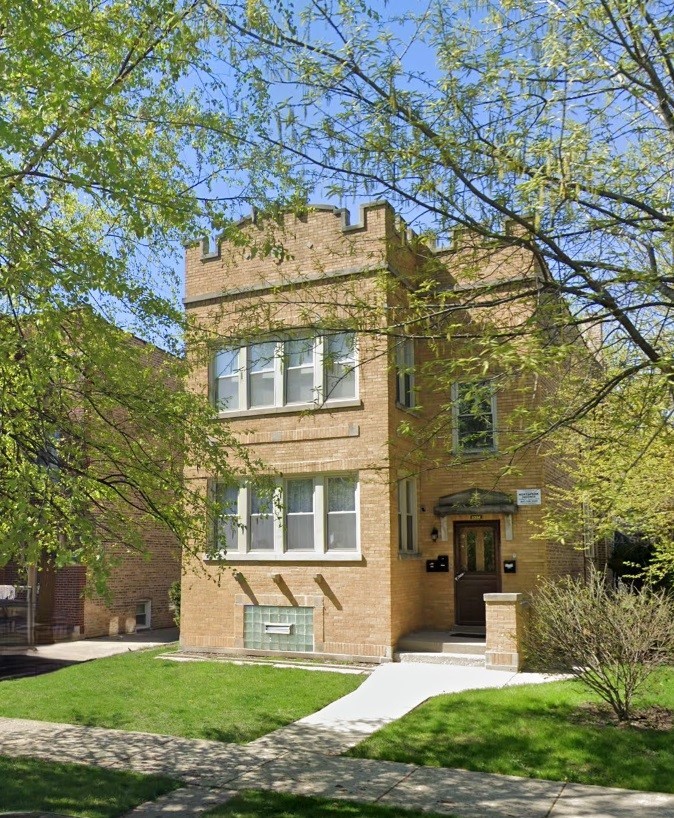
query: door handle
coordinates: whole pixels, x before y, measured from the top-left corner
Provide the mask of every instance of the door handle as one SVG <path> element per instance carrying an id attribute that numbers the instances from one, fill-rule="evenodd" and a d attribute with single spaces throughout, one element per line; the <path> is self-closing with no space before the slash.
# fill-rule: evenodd
<path id="1" fill-rule="evenodd" d="M 455 576 L 455 582 L 457 582 L 464 576 L 466 572 L 464 571 L 461 572 L 461 573 Z"/>

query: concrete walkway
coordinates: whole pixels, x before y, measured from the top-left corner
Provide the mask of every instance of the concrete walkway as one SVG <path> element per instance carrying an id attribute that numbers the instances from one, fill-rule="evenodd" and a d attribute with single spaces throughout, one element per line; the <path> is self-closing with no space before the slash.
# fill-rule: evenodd
<path id="1" fill-rule="evenodd" d="M 147 648 L 158 647 L 178 640 L 178 630 L 174 628 L 167 628 L 109 637 L 102 637 L 62 642 L 50 645 L 42 645 L 26 650 L 26 654 L 44 658 L 67 662 L 83 662 Z"/>
<path id="2" fill-rule="evenodd" d="M 498 688 L 525 683 L 533 684 L 550 681 L 560 677 L 529 673 L 525 674 L 490 670 L 484 668 L 416 663 L 389 663 L 377 666 L 359 688 L 321 710 L 285 727 L 279 729 L 253 742 L 250 746 L 276 751 L 308 751 L 326 754 L 340 754 L 359 743 L 366 737 L 390 722 L 398 719 L 430 697 L 474 689 Z"/>
<path id="3" fill-rule="evenodd" d="M 239 789 L 258 789 L 377 803 L 472 818 L 630 818 L 642 814 L 655 818 L 674 818 L 674 795 L 647 793 L 395 763 L 337 757 L 332 755 L 436 692 L 530 682 L 529 676 L 492 672 L 476 668 L 404 664 L 382 666 L 366 680 L 359 690 L 306 719 L 247 745 L 241 745 L 14 719 L 0 719 L 0 754 L 32 756 L 49 760 L 91 764 L 107 768 L 168 775 L 181 780 L 186 786 L 151 804 L 141 805 L 128 815 L 134 818 L 157 818 L 167 815 L 198 815 L 229 799 Z"/>

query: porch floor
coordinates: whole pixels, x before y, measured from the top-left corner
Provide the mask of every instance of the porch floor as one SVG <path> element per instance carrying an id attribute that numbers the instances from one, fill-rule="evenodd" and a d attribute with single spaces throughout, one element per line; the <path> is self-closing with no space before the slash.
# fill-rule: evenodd
<path id="1" fill-rule="evenodd" d="M 395 656 L 396 661 L 421 661 L 448 664 L 484 666 L 486 647 L 484 628 L 472 627 L 468 630 L 464 627 L 447 631 L 433 630 L 420 630 L 406 635 L 398 641 Z"/>

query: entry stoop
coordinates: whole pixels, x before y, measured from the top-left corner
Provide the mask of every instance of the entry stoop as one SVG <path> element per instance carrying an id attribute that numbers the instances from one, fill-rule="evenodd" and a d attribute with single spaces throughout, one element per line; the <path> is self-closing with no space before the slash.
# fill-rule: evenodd
<path id="1" fill-rule="evenodd" d="M 393 661 L 406 662 L 420 662 L 464 666 L 485 667 L 486 642 L 484 634 L 480 633 L 480 629 L 473 629 L 472 633 L 452 631 L 419 631 L 406 635 L 399 640 Z"/>

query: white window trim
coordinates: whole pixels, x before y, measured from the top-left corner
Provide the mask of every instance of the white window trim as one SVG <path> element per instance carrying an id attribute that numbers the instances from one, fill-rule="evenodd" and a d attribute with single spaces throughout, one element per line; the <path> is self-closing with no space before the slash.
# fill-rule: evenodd
<path id="1" fill-rule="evenodd" d="M 416 408 L 415 377 L 415 369 L 416 365 L 415 354 L 415 346 L 413 338 L 402 338 L 397 341 L 395 349 L 396 393 L 396 405 L 400 408 L 409 410 Z M 405 376 L 409 374 L 410 384 L 410 402 L 409 404 L 404 401 L 405 391 Z M 412 362 L 407 362 L 408 352 Z"/>
<path id="2" fill-rule="evenodd" d="M 418 507 L 418 492 L 417 479 L 410 477 L 405 478 L 400 478 L 397 482 L 398 541 L 398 550 L 399 554 L 415 554 L 419 552 Z M 407 516 L 410 516 L 407 501 L 407 488 L 410 483 L 412 487 L 413 501 L 412 517 L 413 519 L 413 537 L 414 539 L 413 548 L 408 548 L 407 537 Z"/>
<path id="3" fill-rule="evenodd" d="M 317 335 L 314 340 L 313 366 L 315 399 L 307 402 L 286 402 L 286 377 L 284 344 L 286 340 L 292 340 L 294 336 L 290 335 L 282 340 L 275 341 L 274 368 L 274 403 L 267 406 L 251 407 L 249 382 L 250 374 L 248 367 L 249 348 L 256 343 L 265 343 L 263 338 L 238 347 L 239 393 L 239 407 L 230 409 L 218 409 L 218 417 L 227 417 L 284 413 L 324 408 L 360 407 L 360 371 L 358 346 L 355 333 L 343 333 L 354 335 L 354 396 L 342 398 L 326 396 L 326 388 L 327 374 L 325 348 L 325 335 Z M 213 404 L 217 404 L 217 380 L 215 366 L 217 348 L 211 357 L 209 368 L 209 388 Z"/>
<path id="4" fill-rule="evenodd" d="M 136 609 L 139 605 L 143 604 L 145 607 L 146 625 L 139 625 L 137 623 L 135 627 L 136 631 L 149 630 L 151 629 L 152 615 L 152 604 L 151 599 L 144 599 L 136 601 Z M 136 619 L 138 615 L 136 610 Z"/>
<path id="5" fill-rule="evenodd" d="M 492 446 L 488 447 L 477 447 L 467 448 L 460 445 L 459 436 L 459 383 L 455 382 L 451 388 L 453 427 L 452 431 L 453 445 L 454 452 L 460 454 L 470 454 L 493 453 L 498 451 L 497 414 L 497 401 L 496 392 L 492 389 L 490 398 L 491 406 L 492 428 Z"/>
<path id="6" fill-rule="evenodd" d="M 238 525 L 237 548 L 231 546 L 218 554 L 203 554 L 202 558 L 207 561 L 225 560 L 229 562 L 249 561 L 268 562 L 305 562 L 318 561 L 357 562 L 362 561 L 360 529 L 361 525 L 360 512 L 360 481 L 357 473 L 329 473 L 318 475 L 289 475 L 286 479 L 312 479 L 314 483 L 314 549 L 287 549 L 285 518 L 282 501 L 282 488 L 286 480 L 276 488 L 272 502 L 274 548 L 267 550 L 251 550 L 248 533 L 251 489 L 249 485 L 241 485 L 238 499 L 239 519 L 247 521 L 245 526 Z M 356 547 L 352 550 L 329 550 L 327 542 L 327 480 L 340 477 L 355 478 L 355 503 Z"/>

